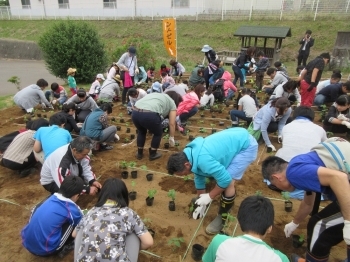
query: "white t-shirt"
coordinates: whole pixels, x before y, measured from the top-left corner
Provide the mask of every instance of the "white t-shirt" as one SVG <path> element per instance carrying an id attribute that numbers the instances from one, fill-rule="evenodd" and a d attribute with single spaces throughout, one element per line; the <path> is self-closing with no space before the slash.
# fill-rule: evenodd
<path id="1" fill-rule="evenodd" d="M 130 96 L 129 97 L 130 102 L 132 106 L 136 103 L 136 101 L 140 100 L 142 98 L 147 95 L 147 92 L 144 90 L 140 88 L 137 89 L 137 90 L 139 93 L 137 97 L 135 98 L 134 98 Z"/>
<path id="2" fill-rule="evenodd" d="M 322 89 L 331 84 L 330 81 L 330 79 L 326 79 L 328 80 L 321 81 L 319 82 L 316 88 L 316 94 L 318 94 Z"/>
<path id="3" fill-rule="evenodd" d="M 214 106 L 213 105 L 215 101 L 215 98 L 213 94 L 208 95 L 206 94 L 205 94 L 201 97 L 200 102 L 201 106 L 205 106 L 208 105 L 208 102 L 210 106 Z"/>
<path id="4" fill-rule="evenodd" d="M 315 124 L 309 120 L 304 118 L 294 120 L 290 123 L 284 126 L 282 130 L 282 148 L 277 151 L 276 156 L 280 157 L 286 161 L 290 161 L 293 157 L 300 154 L 304 154 L 310 152 L 311 148 L 312 148 L 321 142 L 325 141 L 327 138 L 325 130 L 321 127 Z"/>
<path id="5" fill-rule="evenodd" d="M 245 113 L 246 117 L 252 117 L 256 114 L 257 110 L 256 105 L 254 100 L 251 96 L 247 95 L 243 95 L 245 96 L 241 97 L 238 103 L 239 106 L 242 106 L 243 110 Z"/>

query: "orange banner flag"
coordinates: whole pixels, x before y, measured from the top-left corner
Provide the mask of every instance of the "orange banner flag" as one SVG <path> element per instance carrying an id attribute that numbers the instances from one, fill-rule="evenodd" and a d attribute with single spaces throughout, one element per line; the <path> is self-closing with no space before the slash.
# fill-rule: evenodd
<path id="1" fill-rule="evenodd" d="M 177 58 L 177 40 L 176 23 L 176 19 L 174 18 L 165 18 L 167 19 L 163 19 L 162 24 L 163 36 L 163 40 L 165 48 L 170 56 Z"/>

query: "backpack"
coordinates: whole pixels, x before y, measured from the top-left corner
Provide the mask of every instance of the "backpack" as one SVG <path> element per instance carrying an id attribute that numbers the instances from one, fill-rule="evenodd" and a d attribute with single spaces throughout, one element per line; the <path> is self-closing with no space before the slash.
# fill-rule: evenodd
<path id="1" fill-rule="evenodd" d="M 221 102 L 223 101 L 225 96 L 224 95 L 224 84 L 226 80 L 224 79 L 220 79 L 216 81 L 213 86 L 213 90 L 212 94 L 214 95 L 216 101 L 217 99 L 220 103 Z"/>

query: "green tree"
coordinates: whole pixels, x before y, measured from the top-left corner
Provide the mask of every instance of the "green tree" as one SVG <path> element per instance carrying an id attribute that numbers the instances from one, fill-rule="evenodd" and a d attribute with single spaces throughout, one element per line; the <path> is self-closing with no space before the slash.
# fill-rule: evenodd
<path id="1" fill-rule="evenodd" d="M 156 54 L 154 45 L 153 45 L 147 40 L 140 38 L 127 38 L 129 39 L 124 39 L 121 44 L 117 46 L 116 50 L 113 52 L 112 57 L 113 61 L 117 62 L 122 55 L 123 53 L 127 52 L 127 51 L 130 46 L 134 46 L 136 49 L 137 54 L 136 52 L 138 66 L 142 66 L 144 67 L 146 71 L 151 66 L 155 66 L 156 62 L 155 60 Z"/>
<path id="2" fill-rule="evenodd" d="M 9 6 L 9 0 L 0 0 L 0 6 Z"/>
<path id="3" fill-rule="evenodd" d="M 44 57 L 48 70 L 57 77 L 64 79 L 67 77 L 67 69 L 70 67 L 77 68 L 77 72 L 75 76 L 77 83 L 90 83 L 94 78 L 97 73 L 105 72 L 104 71 L 107 65 L 107 60 L 104 46 L 99 37 L 96 29 L 91 25 L 83 21 L 62 21 L 49 28 L 46 32 L 42 34 L 39 40 L 39 45 L 44 53 Z"/>

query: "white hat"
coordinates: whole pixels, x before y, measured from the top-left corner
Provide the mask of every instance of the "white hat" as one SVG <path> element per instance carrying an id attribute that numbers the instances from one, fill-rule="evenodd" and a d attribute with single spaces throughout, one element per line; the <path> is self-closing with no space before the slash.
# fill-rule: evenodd
<path id="1" fill-rule="evenodd" d="M 104 74 L 97 74 L 96 78 L 101 78 L 99 79 L 105 80 L 104 76 L 102 75 Z"/>
<path id="2" fill-rule="evenodd" d="M 207 52 L 213 49 L 208 45 L 204 45 L 201 51 L 203 52 Z"/>

